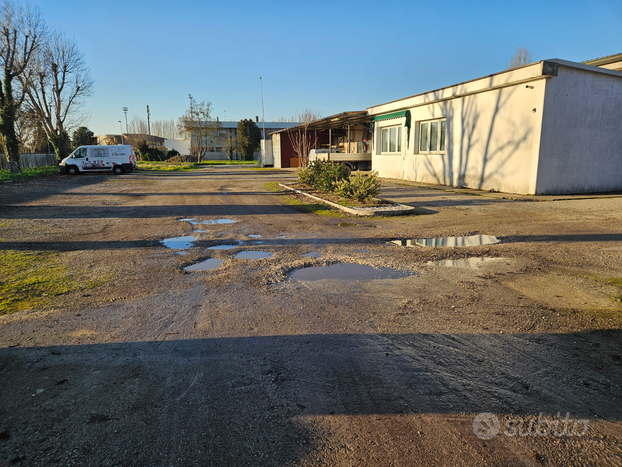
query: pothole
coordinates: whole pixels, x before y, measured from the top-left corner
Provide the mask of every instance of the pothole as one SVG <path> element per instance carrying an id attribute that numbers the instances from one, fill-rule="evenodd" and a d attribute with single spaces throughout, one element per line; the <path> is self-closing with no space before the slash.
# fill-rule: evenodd
<path id="1" fill-rule="evenodd" d="M 168 248 L 175 249 L 186 249 L 191 247 L 193 242 L 197 240 L 196 237 L 190 236 L 183 236 L 179 237 L 171 238 L 162 240 L 163 245 Z"/>
<path id="2" fill-rule="evenodd" d="M 316 281 L 328 279 L 331 280 L 356 281 L 366 281 L 384 279 L 395 279 L 407 277 L 413 274 L 386 267 L 376 268 L 371 266 L 353 263 L 340 263 L 329 266 L 303 268 L 295 271 L 290 276 L 292 279 L 300 281 Z"/>
<path id="3" fill-rule="evenodd" d="M 192 220 L 188 221 L 190 224 L 195 225 L 203 225 L 230 224 L 238 222 L 232 219 L 217 219 L 215 220 L 206 220 L 200 221 Z"/>
<path id="4" fill-rule="evenodd" d="M 471 258 L 452 260 L 447 260 L 431 261 L 427 262 L 427 266 L 438 267 L 446 267 L 469 268 L 476 268 L 481 266 L 486 263 L 497 262 L 507 260 L 504 258 L 475 257 Z"/>
<path id="5" fill-rule="evenodd" d="M 184 271 L 191 272 L 195 272 L 216 269 L 223 264 L 223 260 L 215 258 L 210 258 L 203 261 L 193 265 L 189 266 L 183 268 Z"/>
<path id="6" fill-rule="evenodd" d="M 274 255 L 273 253 L 262 251 L 242 251 L 234 256 L 234 258 L 239 259 L 247 259 L 251 260 L 258 259 L 265 259 L 273 257 Z"/>
<path id="7" fill-rule="evenodd" d="M 472 235 L 474 236 L 458 237 L 425 238 L 402 240 L 393 240 L 392 243 L 400 246 L 411 247 L 415 247 L 419 246 L 436 248 L 437 247 L 468 247 L 486 245 L 496 244 L 501 242 L 496 237 L 488 235 Z"/>

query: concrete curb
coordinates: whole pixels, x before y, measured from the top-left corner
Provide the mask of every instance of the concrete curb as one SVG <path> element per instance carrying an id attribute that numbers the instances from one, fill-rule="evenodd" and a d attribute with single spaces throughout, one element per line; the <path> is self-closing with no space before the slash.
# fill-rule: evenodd
<path id="1" fill-rule="evenodd" d="M 281 183 L 278 184 L 280 186 L 325 204 L 329 205 L 349 214 L 357 216 L 392 216 L 410 214 L 412 214 L 416 211 L 414 207 L 399 204 L 392 201 L 378 198 L 379 201 L 393 204 L 400 207 L 400 209 L 390 210 L 389 211 L 380 209 L 365 209 L 365 210 L 347 207 L 310 194 Z"/>

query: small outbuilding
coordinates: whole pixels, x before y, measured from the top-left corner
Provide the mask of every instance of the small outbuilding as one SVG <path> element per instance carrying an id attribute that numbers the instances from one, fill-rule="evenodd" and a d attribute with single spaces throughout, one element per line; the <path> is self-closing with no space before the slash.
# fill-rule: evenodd
<path id="1" fill-rule="evenodd" d="M 372 167 L 383 177 L 444 185 L 523 194 L 554 194 L 622 191 L 622 71 L 555 59 L 541 61 L 481 78 L 368 108 L 373 138 L 372 153 Z"/>

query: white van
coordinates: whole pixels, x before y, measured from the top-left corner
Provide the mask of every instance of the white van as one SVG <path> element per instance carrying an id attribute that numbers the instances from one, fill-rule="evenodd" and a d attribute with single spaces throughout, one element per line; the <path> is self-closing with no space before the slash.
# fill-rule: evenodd
<path id="1" fill-rule="evenodd" d="M 60 162 L 59 168 L 62 173 L 73 174 L 77 174 L 81 172 L 107 172 L 111 171 L 115 174 L 119 175 L 128 172 L 132 172 L 136 167 L 136 156 L 131 145 L 114 145 L 104 146 L 90 145 L 88 146 L 81 146 L 75 150 L 72 154 Z"/>

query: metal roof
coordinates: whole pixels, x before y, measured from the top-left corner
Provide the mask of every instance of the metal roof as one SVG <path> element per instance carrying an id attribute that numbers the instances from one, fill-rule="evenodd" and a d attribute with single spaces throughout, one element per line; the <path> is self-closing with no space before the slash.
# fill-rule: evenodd
<path id="1" fill-rule="evenodd" d="M 619 54 L 615 54 L 599 58 L 589 60 L 581 62 L 581 63 L 594 66 L 600 66 L 620 61 L 622 61 L 622 53 L 617 53 Z"/>
<path id="2" fill-rule="evenodd" d="M 349 124 L 368 128 L 371 118 L 366 111 L 349 111 L 316 120 L 307 124 L 299 124 L 290 128 L 276 131 L 269 134 L 273 134 L 291 130 L 318 130 L 341 129 L 347 128 Z"/>

